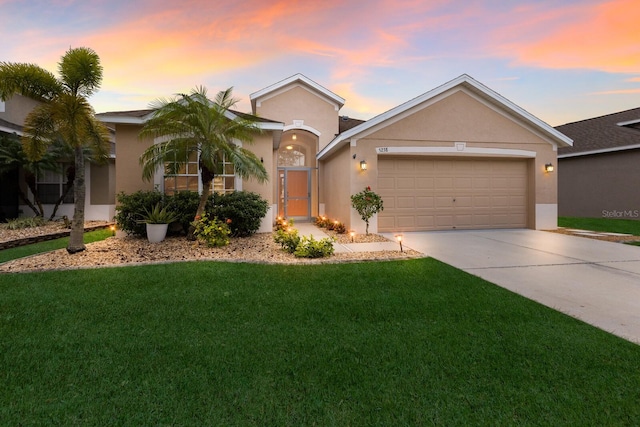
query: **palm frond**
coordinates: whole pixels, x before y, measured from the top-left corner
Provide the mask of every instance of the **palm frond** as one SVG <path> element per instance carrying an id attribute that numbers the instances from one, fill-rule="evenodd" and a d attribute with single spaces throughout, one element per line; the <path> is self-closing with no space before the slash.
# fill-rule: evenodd
<path id="1" fill-rule="evenodd" d="M 16 93 L 40 101 L 45 102 L 53 99 L 63 91 L 62 86 L 53 74 L 46 70 L 34 64 L 24 63 L 16 63 L 0 62 L 0 100 L 7 100 Z"/>
<path id="2" fill-rule="evenodd" d="M 94 93 L 99 87 L 102 81 L 103 69 L 100 63 L 100 59 L 96 52 L 89 48 L 83 47 L 77 48 L 69 49 L 62 58 L 58 66 L 59 73 L 64 86 L 68 89 L 71 94 L 88 97 Z"/>

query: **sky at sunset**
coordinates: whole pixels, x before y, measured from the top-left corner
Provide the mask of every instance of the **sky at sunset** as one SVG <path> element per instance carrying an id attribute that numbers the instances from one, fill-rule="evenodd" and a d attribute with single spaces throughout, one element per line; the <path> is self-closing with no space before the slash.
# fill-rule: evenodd
<path id="1" fill-rule="evenodd" d="M 232 85 L 239 102 L 238 109 L 250 112 L 250 94 L 299 72 L 346 99 L 342 114 L 365 120 L 466 73 L 553 126 L 640 106 L 640 0 L 459 0 L 354 0 L 292 1 L 270 0 L 109 0 L 0 0 L 0 61 L 36 63 L 55 73 L 59 59 L 71 47 L 89 46 L 99 54 L 105 71 L 101 91 L 90 99 L 97 112 L 144 109 L 154 100 L 203 85 L 213 94 Z"/>

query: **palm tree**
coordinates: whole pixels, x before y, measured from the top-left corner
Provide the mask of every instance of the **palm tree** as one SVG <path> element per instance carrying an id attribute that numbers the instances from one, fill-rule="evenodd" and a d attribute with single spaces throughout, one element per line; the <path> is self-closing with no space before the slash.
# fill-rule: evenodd
<path id="1" fill-rule="evenodd" d="M 92 49 L 82 47 L 67 50 L 58 65 L 59 78 L 55 77 L 52 73 L 34 64 L 0 62 L 0 99 L 6 100 L 17 93 L 42 102 L 26 117 L 22 141 L 24 150 L 29 160 L 34 161 L 43 157 L 50 146 L 57 140 L 61 140 L 73 151 L 75 175 L 73 183 L 74 193 L 74 213 L 67 251 L 71 254 L 85 250 L 83 241 L 84 225 L 84 211 L 86 190 L 85 183 L 85 149 L 89 149 L 99 157 L 106 157 L 109 150 L 109 133 L 105 126 L 95 118 L 95 113 L 87 98 L 97 91 L 102 81 L 102 68 L 99 57 Z"/>
<path id="2" fill-rule="evenodd" d="M 190 94 L 179 94 L 171 100 L 158 99 L 151 106 L 156 112 L 141 130 L 140 137 L 161 138 L 160 142 L 153 144 L 140 156 L 140 163 L 143 168 L 143 179 L 150 181 L 159 167 L 166 168 L 167 174 L 174 174 L 185 165 L 190 156 L 197 155 L 203 189 L 195 217 L 199 218 L 204 212 L 207 200 L 211 193 L 211 184 L 219 167 L 223 162 L 223 158 L 234 165 L 236 174 L 243 178 L 253 177 L 260 182 L 268 181 L 268 174 L 259 158 L 251 151 L 238 145 L 237 142 L 249 143 L 260 130 L 254 117 L 249 115 L 231 112 L 231 108 L 239 101 L 232 97 L 232 88 L 219 92 L 213 102 L 208 99 L 206 88 L 197 86 Z"/>

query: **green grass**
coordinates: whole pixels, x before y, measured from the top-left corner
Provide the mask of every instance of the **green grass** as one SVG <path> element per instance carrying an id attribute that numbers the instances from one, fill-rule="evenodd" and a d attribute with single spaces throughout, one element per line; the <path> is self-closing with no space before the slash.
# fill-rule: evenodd
<path id="1" fill-rule="evenodd" d="M 637 425 L 640 421 L 640 347 L 599 330 L 432 259 L 408 261 L 296 266 L 202 262 L 117 268 L 0 275 L 0 425 L 336 425 Z"/>
<path id="2" fill-rule="evenodd" d="M 67 237 L 57 239 L 4 250 L 0 250 L 0 263 L 36 254 L 50 251 L 67 247 L 69 238 Z M 102 229 L 84 233 L 84 243 L 90 243 L 103 240 L 112 236 L 112 231 L 108 229 Z"/>
<path id="3" fill-rule="evenodd" d="M 558 222 L 558 226 L 568 228 L 582 229 L 587 230 L 608 232 L 632 234 L 640 236 L 640 220 L 613 219 L 605 218 L 587 218 L 565 217 L 559 217 Z"/>

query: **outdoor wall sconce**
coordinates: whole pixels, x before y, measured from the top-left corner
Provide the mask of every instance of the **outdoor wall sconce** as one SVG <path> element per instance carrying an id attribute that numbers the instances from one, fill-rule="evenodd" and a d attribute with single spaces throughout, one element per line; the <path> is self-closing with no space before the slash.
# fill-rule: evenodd
<path id="1" fill-rule="evenodd" d="M 297 136 L 295 132 L 294 131 L 292 138 L 293 140 L 297 140 Z"/>
<path id="2" fill-rule="evenodd" d="M 554 167 L 553 164 L 549 163 L 545 164 L 545 172 L 549 173 L 554 171 Z"/>
<path id="3" fill-rule="evenodd" d="M 365 160 L 362 160 L 360 163 L 360 169 L 363 171 L 367 170 L 367 164 Z"/>

